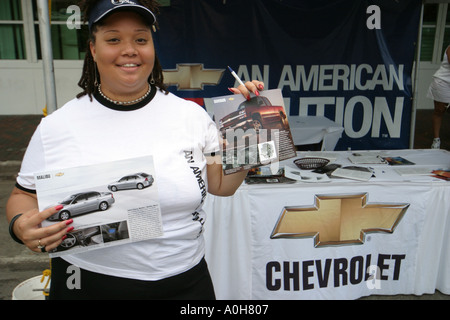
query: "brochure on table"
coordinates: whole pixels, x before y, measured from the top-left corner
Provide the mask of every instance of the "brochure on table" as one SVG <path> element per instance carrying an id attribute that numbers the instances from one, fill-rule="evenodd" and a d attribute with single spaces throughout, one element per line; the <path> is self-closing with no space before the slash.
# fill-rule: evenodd
<path id="1" fill-rule="evenodd" d="M 69 219 L 73 219 L 74 230 L 69 233 L 61 245 L 50 253 L 51 258 L 70 253 L 76 253 L 138 241 L 152 239 L 163 235 L 161 214 L 153 161 L 153 156 L 144 157 L 59 170 L 43 172 L 35 174 L 39 211 L 61 204 L 65 207 L 42 223 L 43 227 Z"/>
<path id="2" fill-rule="evenodd" d="M 224 173 L 229 174 L 259 166 L 274 163 L 297 156 L 284 105 L 284 101 L 280 89 L 274 89 L 261 92 L 259 96 L 252 96 L 251 100 L 247 100 L 241 95 L 230 95 L 205 99 L 206 109 L 213 113 L 217 126 L 220 131 L 222 140 L 221 147 Z"/>

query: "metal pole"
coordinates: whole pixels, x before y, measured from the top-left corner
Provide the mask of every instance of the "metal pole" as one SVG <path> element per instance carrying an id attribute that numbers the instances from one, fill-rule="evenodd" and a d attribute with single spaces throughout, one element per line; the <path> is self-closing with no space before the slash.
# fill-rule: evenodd
<path id="1" fill-rule="evenodd" d="M 48 0 L 37 0 L 38 9 L 40 38 L 41 47 L 44 78 L 45 89 L 46 97 L 46 104 L 47 114 L 51 113 L 57 109 L 57 105 L 55 81 L 54 72 L 53 57 L 51 35 L 49 11 Z"/>
<path id="2" fill-rule="evenodd" d="M 422 2 L 420 20 L 418 34 L 416 54 L 415 68 L 414 72 L 413 87 L 413 100 L 411 114 L 411 122 L 410 135 L 409 148 L 414 149 L 415 132 L 416 124 L 417 99 L 417 91 L 418 85 L 417 85 L 420 61 L 422 38 L 423 15 L 424 11 L 424 5 Z"/>

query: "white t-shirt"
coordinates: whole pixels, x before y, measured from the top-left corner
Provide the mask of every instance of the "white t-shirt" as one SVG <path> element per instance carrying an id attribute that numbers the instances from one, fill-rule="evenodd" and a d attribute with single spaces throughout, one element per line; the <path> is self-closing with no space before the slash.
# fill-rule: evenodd
<path id="1" fill-rule="evenodd" d="M 65 260 L 81 268 L 95 272 L 116 276 L 144 280 L 157 280 L 181 273 L 195 266 L 204 257 L 204 241 L 202 233 L 205 215 L 201 207 L 206 195 L 206 155 L 219 150 L 217 127 L 203 108 L 192 102 L 179 98 L 172 94 L 166 95 L 158 90 L 150 102 L 145 101 L 144 106 L 135 110 L 125 111 L 113 110 L 95 100 L 103 101 L 101 97 L 97 97 L 91 102 L 88 96 L 73 100 L 42 120 L 31 140 L 25 155 L 17 181 L 20 187 L 30 190 L 36 190 L 32 173 L 41 171 L 88 165 L 149 155 L 153 155 L 163 223 L 164 234 L 161 238 L 91 251 L 85 253 L 63 256 Z"/>

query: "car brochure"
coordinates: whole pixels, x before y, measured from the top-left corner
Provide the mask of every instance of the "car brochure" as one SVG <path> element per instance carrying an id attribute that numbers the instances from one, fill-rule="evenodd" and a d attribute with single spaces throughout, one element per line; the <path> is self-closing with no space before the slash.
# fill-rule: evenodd
<path id="1" fill-rule="evenodd" d="M 433 177 L 441 179 L 446 181 L 450 181 L 450 171 L 448 170 L 433 170 L 432 173 L 434 174 Z"/>
<path id="2" fill-rule="evenodd" d="M 248 101 L 241 95 L 230 95 L 205 99 L 206 108 L 212 112 L 221 136 L 221 149 L 224 174 L 229 174 L 259 166 L 276 163 L 296 156 L 296 152 L 280 88 L 261 92 L 259 96 L 252 96 Z"/>
<path id="3" fill-rule="evenodd" d="M 294 183 L 295 180 L 287 178 L 284 173 L 284 168 L 278 168 L 277 172 L 272 173 L 270 166 L 262 166 L 260 167 L 250 169 L 245 179 L 245 183 L 250 185 L 251 184 L 265 184 L 288 183 Z"/>
<path id="4" fill-rule="evenodd" d="M 402 157 L 398 156 L 394 157 L 384 157 L 384 160 L 390 165 L 413 165 L 416 164 Z"/>
<path id="5" fill-rule="evenodd" d="M 50 257 L 57 257 L 66 254 L 71 254 L 160 237 L 163 233 L 162 222 L 157 185 L 155 178 L 154 162 L 151 156 L 129 159 L 87 166 L 83 166 L 59 170 L 42 172 L 35 174 L 39 211 L 59 205 L 63 205 L 62 209 L 43 222 L 42 227 L 73 218 L 74 230 L 70 232 L 60 246 L 50 252 Z"/>

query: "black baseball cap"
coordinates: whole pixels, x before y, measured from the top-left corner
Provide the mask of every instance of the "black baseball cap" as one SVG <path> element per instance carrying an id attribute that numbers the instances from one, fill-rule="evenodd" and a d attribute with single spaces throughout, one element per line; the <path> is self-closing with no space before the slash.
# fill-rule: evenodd
<path id="1" fill-rule="evenodd" d="M 156 18 L 152 11 L 147 8 L 143 6 L 136 0 L 99 0 L 90 12 L 89 17 L 89 29 L 91 30 L 93 24 L 96 23 L 109 14 L 116 11 L 121 10 L 127 10 L 136 12 L 144 17 L 144 18 L 150 25 L 154 25 L 156 21 Z"/>

